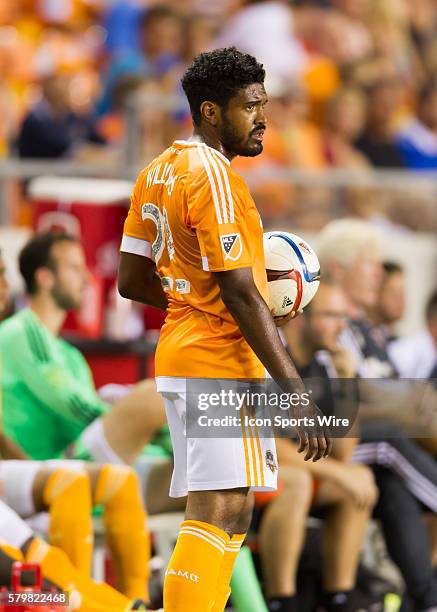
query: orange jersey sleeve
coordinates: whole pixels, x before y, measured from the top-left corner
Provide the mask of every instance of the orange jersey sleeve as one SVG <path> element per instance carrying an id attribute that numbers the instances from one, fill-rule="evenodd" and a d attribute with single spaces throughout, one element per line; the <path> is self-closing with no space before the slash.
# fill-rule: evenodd
<path id="1" fill-rule="evenodd" d="M 203 268 L 210 271 L 222 271 L 253 266 L 253 251 L 249 247 L 251 236 L 251 221 L 259 222 L 259 214 L 250 206 L 251 198 L 241 178 L 231 171 L 228 160 L 222 155 L 207 147 L 197 147 L 202 163 L 198 172 L 192 176 L 187 200 L 188 216 L 191 227 L 195 230 L 202 258 Z M 253 214 L 254 220 L 247 218 Z"/>
<path id="2" fill-rule="evenodd" d="M 130 206 L 128 214 L 124 224 L 123 236 L 120 250 L 147 257 L 154 260 L 153 249 L 156 233 L 154 225 L 148 218 L 143 219 L 141 193 L 142 187 L 144 180 L 144 171 L 139 175 L 132 193 Z"/>

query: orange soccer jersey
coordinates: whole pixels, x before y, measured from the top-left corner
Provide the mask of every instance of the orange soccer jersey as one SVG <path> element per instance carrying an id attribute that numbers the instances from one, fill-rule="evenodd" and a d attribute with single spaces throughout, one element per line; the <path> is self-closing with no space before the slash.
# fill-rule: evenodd
<path id="1" fill-rule="evenodd" d="M 139 174 L 133 193 L 129 213 L 125 223 L 121 251 L 147 256 L 154 260 L 169 302 L 168 313 L 161 333 L 156 355 L 156 373 L 157 377 L 200 378 L 264 378 L 264 368 L 243 337 L 236 323 L 221 299 L 218 284 L 212 272 L 251 267 L 255 283 L 262 296 L 267 299 L 267 284 L 263 248 L 263 235 L 261 219 L 245 182 L 231 167 L 229 160 L 216 150 L 203 143 L 176 141 Z M 169 390 L 174 389 L 169 379 Z M 161 378 L 160 388 L 164 390 Z"/>

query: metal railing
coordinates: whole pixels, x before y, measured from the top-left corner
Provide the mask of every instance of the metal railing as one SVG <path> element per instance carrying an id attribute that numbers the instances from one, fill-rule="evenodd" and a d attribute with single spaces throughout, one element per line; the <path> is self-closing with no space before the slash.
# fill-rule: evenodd
<path id="1" fill-rule="evenodd" d="M 267 221 L 270 214 L 270 208 L 275 208 L 276 201 L 263 201 L 261 196 L 257 199 L 260 189 L 268 183 L 276 183 L 295 190 L 292 201 L 286 202 L 280 214 L 290 217 L 290 221 L 299 227 L 299 207 L 325 207 L 325 217 L 330 218 L 350 213 L 361 215 L 367 201 L 372 202 L 382 194 L 386 201 L 381 207 L 382 217 L 386 214 L 394 223 L 399 210 L 400 223 L 422 231 L 437 231 L 437 172 L 415 172 L 392 170 L 364 169 L 329 169 L 317 171 L 292 168 L 282 169 L 269 167 L 244 175 Z M 118 152 L 117 159 L 109 163 L 83 162 L 68 160 L 25 160 L 9 158 L 0 161 L 0 224 L 10 224 L 13 219 L 13 196 L 11 187 L 15 181 L 22 182 L 41 175 L 104 178 L 135 180 L 140 168 L 147 164 L 156 153 L 147 148 L 149 138 L 144 138 L 153 128 L 147 122 L 155 111 L 170 113 L 181 109 L 181 99 L 176 96 L 136 91 L 125 104 L 125 136 L 122 149 Z M 162 118 L 157 128 L 166 129 Z M 357 212 L 355 200 L 359 197 L 361 201 Z"/>

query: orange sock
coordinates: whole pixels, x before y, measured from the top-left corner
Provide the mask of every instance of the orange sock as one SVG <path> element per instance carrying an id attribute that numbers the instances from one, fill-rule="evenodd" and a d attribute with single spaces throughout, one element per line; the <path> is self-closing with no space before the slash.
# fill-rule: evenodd
<path id="1" fill-rule="evenodd" d="M 226 547 L 220 571 L 214 604 L 210 612 L 223 612 L 231 592 L 230 583 L 235 562 L 245 538 L 247 534 L 234 534 Z"/>
<path id="2" fill-rule="evenodd" d="M 140 598 L 149 601 L 148 586 L 150 555 L 150 537 L 146 527 L 146 517 L 137 474 L 133 469 L 127 466 L 104 465 L 101 469 L 98 479 L 95 494 L 95 504 L 104 504 L 104 521 L 107 544 L 111 552 L 118 588 L 129 598 Z"/>
<path id="3" fill-rule="evenodd" d="M 85 612 L 99 612 L 105 609 L 111 612 L 113 608 L 123 610 L 128 608 L 129 602 L 127 598 L 105 583 L 96 583 L 90 578 L 83 574 L 72 565 L 67 556 L 62 550 L 49 545 L 36 537 L 30 545 L 25 558 L 26 562 L 37 563 L 41 565 L 43 576 L 64 591 L 74 593 L 73 597 L 79 602 L 76 609 Z M 92 602 L 95 607 L 91 607 Z M 101 608 L 95 606 L 102 606 Z"/>
<path id="4" fill-rule="evenodd" d="M 177 542 L 166 572 L 166 576 L 164 584 L 164 612 L 210 612 L 214 602 L 220 570 L 225 550 L 230 538 L 226 532 L 210 524 L 197 521 L 189 520 L 182 523 Z"/>
<path id="5" fill-rule="evenodd" d="M 91 572 L 93 537 L 91 491 L 89 478 L 86 473 L 64 468 L 60 468 L 51 474 L 44 488 L 44 501 L 48 507 L 50 515 L 49 534 L 49 540 L 51 544 L 63 550 L 77 569 L 89 576 Z"/>
<path id="6" fill-rule="evenodd" d="M 10 558 L 12 562 L 19 561 L 23 561 L 23 555 L 20 549 L 11 546 L 2 540 L 0 542 L 0 551 L 2 551 L 6 556 Z"/>

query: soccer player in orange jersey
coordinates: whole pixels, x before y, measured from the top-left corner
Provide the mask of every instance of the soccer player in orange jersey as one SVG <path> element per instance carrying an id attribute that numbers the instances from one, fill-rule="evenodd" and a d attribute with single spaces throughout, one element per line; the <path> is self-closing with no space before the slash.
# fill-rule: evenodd
<path id="1" fill-rule="evenodd" d="M 264 110 L 267 100 L 264 84 L 265 71 L 255 58 L 230 47 L 200 54 L 184 74 L 182 84 L 190 105 L 195 132 L 188 141 L 176 141 L 140 173 L 133 194 L 122 241 L 118 288 L 123 296 L 167 311 L 156 354 L 157 388 L 163 395 L 173 443 L 175 466 L 170 493 L 173 497 L 188 495 L 186 514 L 167 572 L 164 588 L 164 612 L 223 612 L 229 594 L 232 569 L 250 522 L 252 503 L 251 491 L 276 488 L 277 463 L 274 439 L 187 438 L 185 431 L 187 412 L 186 390 L 189 379 L 264 379 L 266 369 L 285 392 L 303 392 L 304 387 L 278 335 L 275 322 L 266 303 L 267 289 L 261 219 L 245 182 L 231 167 L 230 162 L 236 155 L 255 156 L 262 152 L 266 121 Z M 325 430 L 299 430 L 301 452 L 306 451 L 306 458 L 316 460 L 329 453 L 331 441 Z M 319 408 L 311 404 L 299 407 L 299 416 L 315 417 Z"/>

